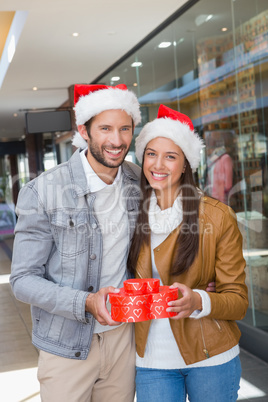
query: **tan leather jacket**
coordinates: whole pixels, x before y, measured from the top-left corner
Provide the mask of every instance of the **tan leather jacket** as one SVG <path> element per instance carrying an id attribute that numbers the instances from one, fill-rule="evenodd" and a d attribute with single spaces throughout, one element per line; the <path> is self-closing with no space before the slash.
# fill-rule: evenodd
<path id="1" fill-rule="evenodd" d="M 169 272 L 175 252 L 175 246 L 179 228 L 175 229 L 154 251 L 155 262 L 162 281 L 163 285 L 170 285 L 175 282 L 183 283 L 193 289 L 206 289 L 208 282 L 216 281 L 216 293 L 209 293 L 211 301 L 211 313 L 206 317 L 199 319 L 188 318 L 176 320 L 170 319 L 170 324 L 179 349 L 187 365 L 221 353 L 231 348 L 237 344 L 241 335 L 237 325 L 234 320 L 241 320 L 245 315 L 248 305 L 247 288 L 245 284 L 245 261 L 242 254 L 242 237 L 237 225 L 234 212 L 224 204 L 208 197 L 202 197 L 199 212 L 199 252 L 194 262 L 187 272 L 177 276 L 170 276 Z M 147 278 L 152 276 L 151 257 L 150 246 L 144 246 L 141 250 L 137 265 L 137 277 Z M 150 321 L 135 323 L 136 346 L 138 355 L 143 358 L 150 325 Z"/>

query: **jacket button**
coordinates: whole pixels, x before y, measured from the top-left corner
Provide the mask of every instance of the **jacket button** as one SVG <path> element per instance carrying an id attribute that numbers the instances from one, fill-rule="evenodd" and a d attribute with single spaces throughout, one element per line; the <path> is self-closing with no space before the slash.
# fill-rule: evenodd
<path id="1" fill-rule="evenodd" d="M 96 229 L 97 228 L 97 224 L 95 223 L 94 223 L 91 225 L 92 229 Z"/>
<path id="2" fill-rule="evenodd" d="M 90 257 L 91 260 L 95 260 L 96 258 L 96 254 L 91 254 Z"/>
<path id="3" fill-rule="evenodd" d="M 94 288 L 93 286 L 89 286 L 88 288 L 88 292 L 92 292 Z"/>
<path id="4" fill-rule="evenodd" d="M 76 352 L 75 355 L 75 357 L 80 357 L 81 353 L 82 352 Z"/>

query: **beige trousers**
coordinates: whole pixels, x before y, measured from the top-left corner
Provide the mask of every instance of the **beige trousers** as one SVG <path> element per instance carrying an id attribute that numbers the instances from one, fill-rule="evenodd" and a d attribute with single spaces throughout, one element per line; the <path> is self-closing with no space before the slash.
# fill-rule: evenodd
<path id="1" fill-rule="evenodd" d="M 103 333 L 93 335 L 93 338 L 90 352 L 86 360 L 74 360 L 60 357 L 40 350 L 38 369 L 38 379 L 40 383 L 40 393 L 42 402 L 133 402 L 135 391 L 135 352 L 134 329 L 133 324 L 129 323 Z"/>

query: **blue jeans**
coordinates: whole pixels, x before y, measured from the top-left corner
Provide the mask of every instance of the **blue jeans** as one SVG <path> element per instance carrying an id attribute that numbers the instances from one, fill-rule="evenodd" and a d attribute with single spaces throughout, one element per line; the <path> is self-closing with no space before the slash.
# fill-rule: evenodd
<path id="1" fill-rule="evenodd" d="M 144 368 L 136 367 L 136 388 L 137 402 L 185 402 L 187 394 L 190 402 L 232 402 L 237 400 L 241 373 L 241 367 L 239 355 L 230 361 L 224 364 L 210 367 L 192 368 L 168 370 Z"/>

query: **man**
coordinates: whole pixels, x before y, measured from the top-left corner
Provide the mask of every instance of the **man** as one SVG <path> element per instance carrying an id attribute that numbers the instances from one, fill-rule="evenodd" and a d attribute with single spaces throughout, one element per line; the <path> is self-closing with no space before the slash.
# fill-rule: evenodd
<path id="1" fill-rule="evenodd" d="M 76 151 L 68 161 L 43 174 L 29 183 L 21 190 L 17 206 L 18 222 L 16 228 L 10 282 L 15 296 L 21 301 L 31 304 L 33 325 L 32 342 L 40 351 L 38 370 L 41 397 L 44 402 L 63 402 L 89 401 L 132 402 L 134 397 L 135 348 L 132 325 L 124 324 L 120 325 L 112 320 L 106 306 L 108 292 L 116 292 L 126 278 L 126 263 L 129 247 L 135 224 L 139 200 L 139 167 L 124 160 L 132 140 L 134 126 L 140 122 L 140 112 L 137 97 L 124 86 L 110 87 L 101 85 L 75 85 L 75 113 L 78 132 L 73 143 L 77 145 L 78 138 L 87 141 L 87 147 Z"/>

